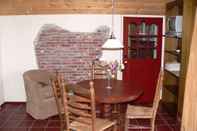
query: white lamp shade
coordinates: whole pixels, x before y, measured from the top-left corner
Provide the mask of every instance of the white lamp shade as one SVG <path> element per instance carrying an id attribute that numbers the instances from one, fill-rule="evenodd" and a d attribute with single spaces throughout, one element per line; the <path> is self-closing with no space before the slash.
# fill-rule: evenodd
<path id="1" fill-rule="evenodd" d="M 121 61 L 122 59 L 122 50 L 102 50 L 102 54 L 100 58 L 98 59 L 102 61 L 108 61 L 106 62 L 111 61 L 116 61 L 114 60 Z"/>
<path id="2" fill-rule="evenodd" d="M 109 39 L 103 44 L 102 48 L 107 49 L 119 49 L 123 48 L 123 44 L 117 39 L 115 38 L 111 38 Z"/>

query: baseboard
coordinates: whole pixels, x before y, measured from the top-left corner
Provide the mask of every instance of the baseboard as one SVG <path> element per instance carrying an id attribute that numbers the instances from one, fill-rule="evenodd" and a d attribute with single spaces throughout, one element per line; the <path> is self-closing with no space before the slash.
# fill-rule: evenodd
<path id="1" fill-rule="evenodd" d="M 7 104 L 18 105 L 27 103 L 24 101 L 7 101 L 5 102 L 4 103 L 0 105 L 0 111 L 3 107 L 4 106 Z"/>
<path id="2" fill-rule="evenodd" d="M 23 104 L 27 102 L 24 101 L 7 101 L 5 102 L 1 105 L 10 104 L 17 104 L 15 105 L 19 104 Z"/>
<path id="3" fill-rule="evenodd" d="M 1 110 L 4 104 L 4 101 L 1 105 L 0 103 L 0 110 Z"/>

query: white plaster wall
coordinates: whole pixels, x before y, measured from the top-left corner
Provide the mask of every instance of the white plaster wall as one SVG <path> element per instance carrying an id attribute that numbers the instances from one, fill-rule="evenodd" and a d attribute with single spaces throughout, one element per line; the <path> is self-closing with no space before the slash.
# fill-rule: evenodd
<path id="1" fill-rule="evenodd" d="M 2 105 L 4 101 L 4 92 L 2 82 L 2 62 L 1 64 L 2 56 L 2 49 L 1 44 L 2 46 L 1 39 L 1 30 L 0 32 L 0 105 Z"/>
<path id="2" fill-rule="evenodd" d="M 95 30 L 98 26 L 103 25 L 111 26 L 111 15 L 32 15 L 34 16 L 29 15 L 27 16 L 24 15 L 20 16 L 0 16 L 0 29 L 2 33 L 1 37 L 2 49 L 2 76 L 3 80 L 4 98 L 5 101 L 25 101 L 25 93 L 22 76 L 23 72 L 33 68 L 37 68 L 33 42 L 41 26 L 45 24 L 55 24 L 71 31 L 84 32 L 91 32 Z M 122 27 L 122 15 L 116 15 L 114 21 L 114 28 L 115 36 L 122 41 L 123 30 Z M 154 16 L 157 17 L 159 16 Z"/>

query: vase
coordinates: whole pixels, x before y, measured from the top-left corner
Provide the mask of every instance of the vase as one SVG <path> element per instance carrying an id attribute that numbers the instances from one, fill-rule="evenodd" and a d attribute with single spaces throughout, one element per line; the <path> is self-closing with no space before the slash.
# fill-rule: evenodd
<path id="1" fill-rule="evenodd" d="M 111 82 L 111 78 L 112 77 L 108 76 L 107 81 L 107 87 L 105 88 L 109 89 L 112 89 Z"/>

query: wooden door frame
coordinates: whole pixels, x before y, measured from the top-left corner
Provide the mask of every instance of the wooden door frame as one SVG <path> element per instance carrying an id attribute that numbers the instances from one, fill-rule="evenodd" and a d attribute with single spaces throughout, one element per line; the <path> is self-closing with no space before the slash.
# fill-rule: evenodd
<path id="1" fill-rule="evenodd" d="M 191 45 L 190 49 L 188 66 L 186 76 L 185 89 L 184 100 L 183 111 L 183 115 L 181 127 L 181 131 L 196 131 L 197 129 L 197 87 L 196 89 L 197 83 L 197 58 L 196 60 L 197 52 L 197 44 L 196 46 L 197 40 L 197 9 L 195 18 L 194 29 L 192 37 Z"/>

